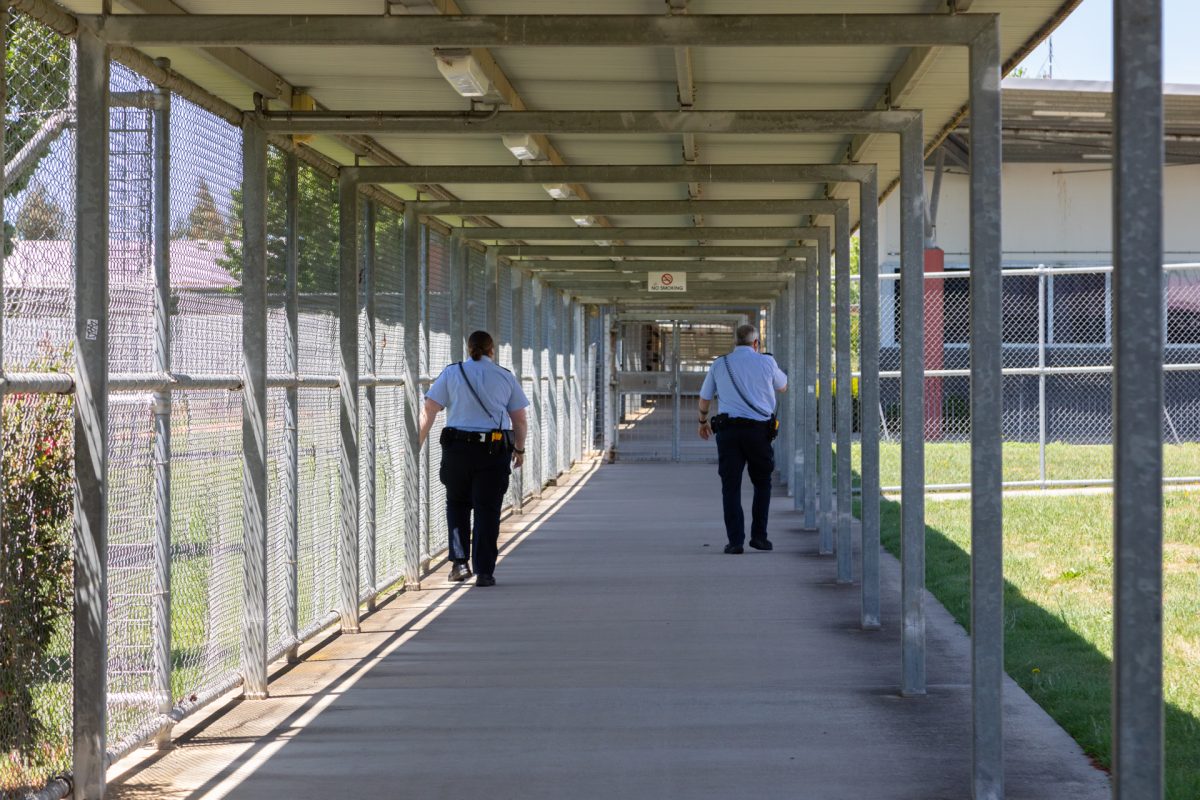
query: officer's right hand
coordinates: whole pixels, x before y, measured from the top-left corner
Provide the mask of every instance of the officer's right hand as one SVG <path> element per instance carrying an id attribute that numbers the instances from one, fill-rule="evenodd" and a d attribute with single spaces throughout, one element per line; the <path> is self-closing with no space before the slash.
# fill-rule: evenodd
<path id="1" fill-rule="evenodd" d="M 515 452 L 512 455 L 512 464 L 514 468 L 519 468 L 523 466 L 524 458 L 524 454 Z"/>
<path id="2" fill-rule="evenodd" d="M 698 433 L 701 439 L 707 441 L 711 436 L 712 432 L 710 423 L 706 422 L 699 425 Z"/>

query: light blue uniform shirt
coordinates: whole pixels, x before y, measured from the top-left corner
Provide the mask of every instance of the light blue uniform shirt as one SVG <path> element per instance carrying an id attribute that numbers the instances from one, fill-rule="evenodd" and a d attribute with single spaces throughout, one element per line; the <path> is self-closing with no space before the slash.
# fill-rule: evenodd
<path id="1" fill-rule="evenodd" d="M 709 401 L 719 396 L 719 412 L 730 416 L 763 421 L 768 420 L 776 407 L 776 391 L 784 389 L 787 385 L 787 377 L 780 369 L 772 356 L 756 353 L 752 346 L 737 346 L 731 353 L 715 360 L 708 371 L 700 392 L 700 398 Z M 744 402 L 732 383 L 725 365 L 726 360 L 743 394 L 758 411 L 751 408 Z"/>
<path id="2" fill-rule="evenodd" d="M 463 380 L 463 374 L 456 363 L 445 368 L 425 396 L 447 409 L 447 426 L 464 431 L 483 432 L 498 429 L 509 430 L 513 427 L 509 413 L 528 407 L 529 402 L 514 375 L 485 356 L 476 361 L 468 359 L 462 362 L 468 378 L 486 409 L 482 407 Z"/>

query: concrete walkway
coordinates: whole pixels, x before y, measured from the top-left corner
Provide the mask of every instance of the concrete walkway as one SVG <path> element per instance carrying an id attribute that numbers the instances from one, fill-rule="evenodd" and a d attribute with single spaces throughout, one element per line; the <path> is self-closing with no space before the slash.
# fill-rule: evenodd
<path id="1" fill-rule="evenodd" d="M 858 588 L 835 585 L 833 559 L 816 556 L 816 538 L 781 501 L 771 519 L 775 552 L 724 556 L 716 467 L 620 464 L 578 471 L 540 506 L 506 526 L 511 541 L 493 589 L 449 588 L 442 571 L 365 619 L 360 636 L 336 637 L 273 682 L 271 700 L 231 703 L 221 716 L 197 723 L 177 749 L 143 764 L 114 767 L 114 798 L 201 798 L 547 798 L 731 798 L 963 800 L 970 797 L 968 638 L 929 596 L 929 696 L 899 698 L 898 565 L 884 558 L 884 630 L 865 634 L 857 628 Z M 1009 798 L 1106 799 L 1107 779 L 1030 699 L 1010 682 L 1006 690 Z"/>

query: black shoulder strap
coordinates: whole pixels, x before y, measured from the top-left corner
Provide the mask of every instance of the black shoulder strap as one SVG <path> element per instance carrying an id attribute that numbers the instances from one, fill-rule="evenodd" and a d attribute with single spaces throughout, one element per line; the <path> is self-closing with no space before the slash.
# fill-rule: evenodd
<path id="1" fill-rule="evenodd" d="M 477 403 L 485 412 L 492 421 L 496 422 L 498 429 L 502 428 L 503 416 L 498 422 L 485 404 L 467 376 L 463 362 L 456 362 L 463 379 Z"/>
<path id="2" fill-rule="evenodd" d="M 729 364 L 727 355 L 720 358 L 724 363 L 726 371 L 737 393 L 745 405 L 757 413 L 763 416 L 771 416 L 770 413 L 764 412 L 755 405 L 749 401 L 739 384 Z"/>

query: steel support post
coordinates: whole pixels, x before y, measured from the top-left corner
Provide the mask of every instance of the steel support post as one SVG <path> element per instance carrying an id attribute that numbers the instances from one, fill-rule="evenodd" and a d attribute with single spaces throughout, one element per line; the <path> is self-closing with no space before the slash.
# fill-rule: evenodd
<path id="1" fill-rule="evenodd" d="M 541 360 L 541 353 L 544 346 L 543 318 L 542 305 L 544 288 L 539 281 L 533 278 L 533 309 L 523 309 L 527 313 L 532 313 L 534 322 L 532 327 L 534 332 L 531 349 L 530 377 L 532 381 L 532 393 L 529 400 L 537 412 L 538 430 L 534 431 L 531 437 L 538 445 L 532 449 L 530 477 L 531 489 L 534 497 L 540 497 L 546 478 L 546 473 L 543 455 L 544 449 L 540 424 L 544 413 Z"/>
<path id="2" fill-rule="evenodd" d="M 820 243 L 818 262 L 819 266 L 818 319 L 819 381 L 817 391 L 819 403 L 818 417 L 819 437 L 817 460 L 820 497 L 818 553 L 825 555 L 832 554 L 834 550 L 834 509 L 832 460 L 833 456 L 832 356 L 831 284 L 832 280 L 829 239 L 827 235 Z"/>
<path id="3" fill-rule="evenodd" d="M 1043 273 L 1038 275 L 1038 434 L 1039 480 L 1044 487 L 1047 480 L 1047 466 L 1046 457 L 1047 435 L 1046 376 L 1044 372 L 1046 365 L 1047 327 L 1047 302 L 1049 283 L 1049 277 Z"/>
<path id="4" fill-rule="evenodd" d="M 602 355 L 603 369 L 600 390 L 604 395 L 602 442 L 603 457 L 611 461 L 615 459 L 615 454 L 618 417 L 616 407 L 618 399 L 615 382 L 617 369 L 615 339 L 615 329 L 616 319 L 613 311 L 605 311 L 602 317 L 601 339 L 603 351 Z"/>
<path id="5" fill-rule="evenodd" d="M 971 579 L 972 713 L 973 727 L 973 797 L 977 800 L 1002 800 L 1004 796 L 1003 733 L 1004 634 L 1002 540 L 1002 427 L 1003 407 L 1002 346 L 1001 143 L 1002 139 L 1000 35 L 995 23 L 980 34 L 970 48 L 970 285 L 971 503 L 972 512 Z"/>
<path id="6" fill-rule="evenodd" d="M 924 588 L 925 565 L 924 493 L 924 193 L 923 123 L 917 122 L 901 133 L 901 301 L 902 307 L 901 382 L 902 450 L 901 454 L 902 670 L 901 690 L 904 695 L 923 695 L 926 691 Z"/>
<path id="7" fill-rule="evenodd" d="M 102 800 L 105 790 L 107 710 L 107 555 L 108 523 L 107 500 L 108 433 L 108 271 L 109 55 L 107 45 L 89 29 L 80 29 L 76 42 L 77 65 L 76 94 L 76 233 L 75 350 L 76 384 L 74 399 L 75 484 L 74 535 L 73 722 L 73 795 L 80 800 Z"/>
<path id="8" fill-rule="evenodd" d="M 1163 237 L 1162 216 L 1163 197 L 1162 0 L 1114 0 L 1114 179 L 1113 184 L 1114 274 L 1114 674 L 1113 689 L 1114 797 L 1120 800 L 1163 798 L 1164 728 L 1162 649 L 1162 525 L 1163 305 L 1162 282 Z"/>
<path id="9" fill-rule="evenodd" d="M 449 243 L 450 287 L 450 317 L 449 330 L 451 362 L 458 362 L 464 359 L 465 340 L 467 336 L 466 314 L 467 280 L 468 275 L 466 242 L 460 230 L 455 230 L 451 235 Z"/>
<path id="10" fill-rule="evenodd" d="M 421 399 L 420 378 L 421 298 L 420 286 L 421 258 L 421 232 L 416 209 L 410 206 L 405 208 L 402 228 L 403 246 L 404 292 L 403 315 L 404 323 L 403 360 L 404 394 L 404 516 L 405 520 L 404 541 L 404 575 L 406 587 L 420 588 L 421 485 L 419 466 L 419 419 Z"/>
<path id="11" fill-rule="evenodd" d="M 485 315 L 485 325 L 488 332 L 492 334 L 497 343 L 498 351 L 500 339 L 500 299 L 498 255 L 493 248 L 488 248 L 485 255 L 486 310 Z"/>
<path id="12" fill-rule="evenodd" d="M 248 114 L 242 126 L 243 150 L 243 312 L 242 333 L 243 355 L 243 564 L 244 568 L 243 649 L 243 695 L 250 699 L 267 698 L 268 585 L 267 544 L 267 312 L 266 305 L 267 283 L 267 140 L 262 130 Z"/>
<path id="13" fill-rule="evenodd" d="M 359 629 L 360 574 L 359 567 L 360 415 L 358 391 L 359 387 L 359 215 L 357 186 L 342 173 L 339 182 L 339 250 L 340 258 L 338 292 L 340 431 L 340 489 L 339 592 L 338 609 L 343 633 L 357 633 Z"/>
<path id="14" fill-rule="evenodd" d="M 167 388 L 153 393 L 154 411 L 155 529 L 154 547 L 155 589 L 152 610 L 154 687 L 159 715 L 166 716 L 174 705 L 171 681 L 172 663 L 171 600 L 171 391 Z M 155 92 L 157 103 L 153 116 L 154 279 L 155 287 L 153 356 L 155 371 L 163 375 L 171 372 L 170 289 L 170 91 L 157 86 Z M 165 723 L 155 736 L 155 743 L 160 749 L 169 746 L 172 725 Z M 169 61 L 160 58 L 155 64 L 169 70 Z"/>
<path id="15" fill-rule="evenodd" d="M 293 385 L 285 389 L 285 457 L 287 461 L 284 472 L 285 558 L 285 621 L 288 645 L 287 658 L 290 663 L 298 661 L 299 609 L 298 594 L 299 520 L 299 390 Z M 297 156 L 288 152 L 285 156 L 285 369 L 288 377 L 299 378 L 299 302 L 298 279 L 299 243 L 299 172 Z"/>
<path id="16" fill-rule="evenodd" d="M 819 493 L 819 477 L 820 461 L 818 451 L 818 402 L 816 393 L 818 370 L 818 343 L 819 275 L 825 265 L 820 253 L 821 248 L 809 249 L 808 267 L 805 274 L 806 313 L 804 323 L 805 373 L 803 377 L 805 398 L 804 407 L 805 490 L 804 527 L 809 530 L 817 530 L 819 523 L 820 498 Z"/>
<path id="17" fill-rule="evenodd" d="M 524 316 L 523 281 L 529 279 L 519 271 L 510 267 L 502 267 L 510 272 L 510 288 L 512 304 L 511 335 L 512 359 L 513 372 L 519 386 L 524 387 L 525 370 L 524 365 Z M 515 471 L 511 479 L 516 483 L 515 502 L 515 509 L 518 514 L 522 512 L 529 468 L 532 462 L 532 450 L 528 443 L 533 440 L 532 431 L 528 431 L 526 443 L 526 454 L 523 466 Z M 527 420 L 533 415 L 527 414 Z"/>
<path id="18" fill-rule="evenodd" d="M 807 273 L 814 267 L 806 261 L 804 271 L 797 273 L 792 283 L 794 318 L 791 332 L 792 340 L 791 344 L 792 352 L 788 394 L 793 398 L 789 423 L 794 433 L 791 442 L 791 451 L 793 490 L 793 509 L 799 511 L 808 506 L 805 454 L 806 449 L 805 410 L 808 400 L 807 396 L 805 355 L 806 345 L 805 329 L 808 310 L 812 307 L 812 300 L 806 296 Z"/>
<path id="19" fill-rule="evenodd" d="M 672 355 L 672 403 L 674 423 L 672 441 L 672 460 L 680 463 L 681 457 L 682 411 L 680 387 L 680 367 L 679 363 L 680 355 L 679 321 L 675 319 L 672 323 L 671 351 Z"/>
<path id="20" fill-rule="evenodd" d="M 360 554 L 363 566 L 361 572 L 369 582 L 367 608 L 374 611 L 376 603 L 375 596 L 378 589 L 377 556 L 377 419 L 376 386 L 370 382 L 363 390 L 362 424 L 363 483 Z M 361 281 L 361 312 L 363 323 L 361 349 L 364 374 L 373 377 L 377 374 L 376 334 L 376 248 L 377 206 L 373 200 L 365 203 Z"/>
<path id="21" fill-rule="evenodd" d="M 850 353 L 850 259 L 849 206 L 841 206 L 835 214 L 836 256 L 836 426 L 836 498 L 836 551 L 838 583 L 850 583 L 853 579 L 853 550 L 851 534 L 852 512 L 851 488 L 852 395 Z"/>
<path id="22" fill-rule="evenodd" d="M 860 337 L 861 509 L 860 513 L 862 546 L 861 624 L 864 629 L 877 629 L 881 626 L 880 575 L 879 373 L 880 305 L 878 247 L 878 189 L 876 173 L 873 169 L 868 177 L 860 182 Z"/>

